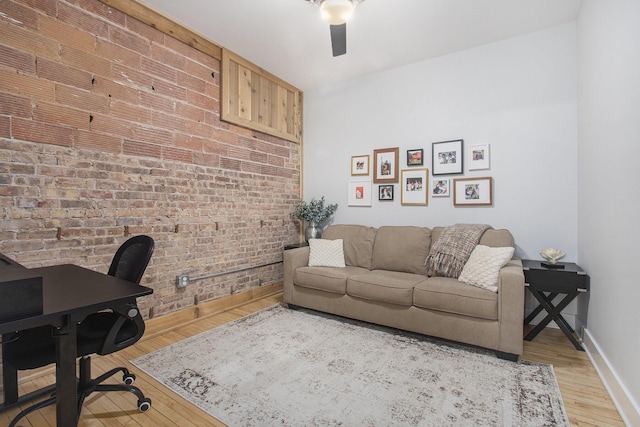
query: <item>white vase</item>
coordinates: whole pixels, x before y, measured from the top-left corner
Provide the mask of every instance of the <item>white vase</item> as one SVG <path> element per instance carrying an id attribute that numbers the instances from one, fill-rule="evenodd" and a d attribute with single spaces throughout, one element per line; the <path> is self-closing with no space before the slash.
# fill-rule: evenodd
<path id="1" fill-rule="evenodd" d="M 307 227 L 305 229 L 305 241 L 309 241 L 310 239 L 314 239 L 321 238 L 322 231 L 321 229 L 316 222 L 311 221 Z"/>

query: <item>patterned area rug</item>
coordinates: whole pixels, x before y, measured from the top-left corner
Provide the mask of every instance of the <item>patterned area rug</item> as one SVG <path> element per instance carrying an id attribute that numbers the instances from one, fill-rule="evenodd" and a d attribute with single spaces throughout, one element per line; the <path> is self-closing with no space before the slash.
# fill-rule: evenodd
<path id="1" fill-rule="evenodd" d="M 292 310 L 277 304 L 270 308 L 195 336 L 134 360 L 134 364 L 191 402 L 230 426 L 569 426 L 568 421 L 552 366 L 524 361 L 515 363 L 498 359 L 493 352 L 442 342 L 417 335 L 305 310 Z"/>

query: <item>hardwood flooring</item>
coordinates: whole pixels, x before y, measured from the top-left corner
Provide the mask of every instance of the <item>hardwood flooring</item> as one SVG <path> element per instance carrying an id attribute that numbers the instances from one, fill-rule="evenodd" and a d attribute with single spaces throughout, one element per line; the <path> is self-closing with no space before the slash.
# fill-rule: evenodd
<path id="1" fill-rule="evenodd" d="M 115 366 L 126 366 L 137 375 L 136 383 L 152 401 L 152 408 L 146 413 L 137 412 L 135 396 L 125 393 L 97 393 L 90 396 L 85 403 L 79 422 L 80 426 L 98 427 L 109 426 L 135 426 L 152 427 L 175 426 L 225 426 L 223 424 L 172 392 L 132 365 L 127 361 L 188 337 L 244 316 L 282 301 L 282 292 L 277 292 L 269 295 L 257 295 L 258 299 L 247 302 L 236 299 L 231 302 L 234 306 L 226 307 L 218 305 L 213 309 L 165 316 L 147 321 L 147 329 L 144 338 L 133 346 L 112 355 L 92 358 L 94 376 Z M 533 340 L 525 343 L 524 359 L 553 364 L 569 418 L 572 426 L 624 426 L 623 422 L 586 354 L 575 349 L 559 330 L 547 328 Z M 20 394 L 40 388 L 54 381 L 54 374 L 51 368 L 21 375 Z M 21 422 L 21 426 L 46 427 L 55 426 L 55 407 L 51 406 L 30 415 Z M 14 408 L 0 414 L 0 426 L 7 425 L 20 409 Z"/>

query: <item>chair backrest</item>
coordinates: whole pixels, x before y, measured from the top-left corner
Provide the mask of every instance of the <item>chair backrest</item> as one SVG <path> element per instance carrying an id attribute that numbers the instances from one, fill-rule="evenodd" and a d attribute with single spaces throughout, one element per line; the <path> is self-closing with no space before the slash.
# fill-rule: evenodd
<path id="1" fill-rule="evenodd" d="M 154 241 L 151 237 L 144 235 L 140 235 L 131 238 L 122 244 L 115 254 L 109 269 L 108 274 L 134 283 L 139 284 L 154 251 Z"/>
<path id="2" fill-rule="evenodd" d="M 154 241 L 150 236 L 140 235 L 131 238 L 124 242 L 116 252 L 109 269 L 108 274 L 134 283 L 139 284 L 154 251 Z M 110 327 L 109 331 L 104 339 L 102 348 L 97 354 L 104 355 L 118 351 L 135 343 L 142 337 L 146 326 L 135 302 L 129 302 L 117 307 L 112 307 L 113 312 L 120 315 Z M 132 335 L 122 337 L 121 333 L 126 328 Z"/>

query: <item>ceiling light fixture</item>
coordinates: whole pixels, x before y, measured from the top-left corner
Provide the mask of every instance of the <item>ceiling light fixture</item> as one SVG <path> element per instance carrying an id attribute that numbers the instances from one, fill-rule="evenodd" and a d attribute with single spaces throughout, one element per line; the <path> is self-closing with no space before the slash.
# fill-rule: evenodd
<path id="1" fill-rule="evenodd" d="M 350 0 L 324 0 L 321 4 L 320 8 L 321 10 L 321 16 L 323 20 L 331 25 L 341 25 L 349 21 L 353 15 L 354 5 Z"/>

